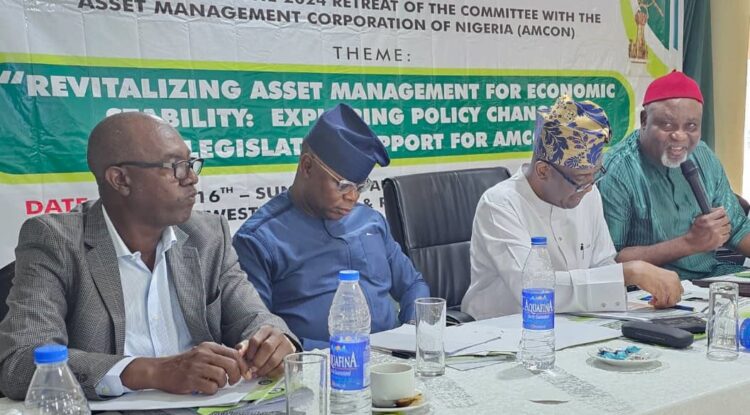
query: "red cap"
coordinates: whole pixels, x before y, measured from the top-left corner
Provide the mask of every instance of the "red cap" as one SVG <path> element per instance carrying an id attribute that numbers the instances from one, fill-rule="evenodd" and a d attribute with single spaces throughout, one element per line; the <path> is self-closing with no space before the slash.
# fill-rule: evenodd
<path id="1" fill-rule="evenodd" d="M 671 73 L 656 79 L 649 85 L 645 93 L 643 103 L 644 106 L 653 102 L 669 99 L 680 98 L 688 98 L 693 99 L 703 104 L 703 97 L 698 85 L 693 79 L 678 71 L 674 70 Z"/>

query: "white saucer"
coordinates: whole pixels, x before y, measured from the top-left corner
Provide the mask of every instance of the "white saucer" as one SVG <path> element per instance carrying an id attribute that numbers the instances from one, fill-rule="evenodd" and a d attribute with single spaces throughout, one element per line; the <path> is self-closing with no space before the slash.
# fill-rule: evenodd
<path id="1" fill-rule="evenodd" d="M 603 357 L 598 354 L 599 349 L 592 349 L 588 351 L 589 356 L 603 363 L 615 366 L 629 367 L 649 364 L 657 361 L 661 354 L 661 352 L 654 349 L 641 347 L 641 350 L 636 354 L 644 358 L 640 359 L 629 359 L 623 360 L 611 359 Z"/>
<path id="2" fill-rule="evenodd" d="M 371 406 L 372 412 L 379 413 L 389 413 L 410 412 L 416 410 L 425 406 L 429 403 L 426 397 L 422 391 L 416 389 L 415 394 L 422 394 L 423 398 L 421 402 L 417 404 L 404 407 L 381 407 Z"/>

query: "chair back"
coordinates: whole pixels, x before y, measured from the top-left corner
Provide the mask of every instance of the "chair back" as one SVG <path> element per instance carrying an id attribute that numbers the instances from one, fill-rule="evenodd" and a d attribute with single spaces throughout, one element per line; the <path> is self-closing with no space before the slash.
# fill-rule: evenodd
<path id="1" fill-rule="evenodd" d="M 12 280 L 14 276 L 15 272 L 15 262 L 12 262 L 1 269 L 0 270 L 0 321 L 3 320 L 8 311 L 8 307 L 6 303 L 6 300 L 12 285 Z"/>
<path id="2" fill-rule="evenodd" d="M 727 263 L 731 263 L 737 265 L 744 265 L 746 258 L 744 255 L 731 249 L 722 247 L 716 250 L 715 256 L 717 260 Z M 740 195 L 735 193 L 737 200 L 745 215 L 748 216 L 750 209 L 750 203 Z"/>
<path id="3" fill-rule="evenodd" d="M 431 290 L 431 295 L 447 299 L 447 307 L 460 307 L 461 301 L 470 283 L 470 244 L 474 214 L 479 200 L 485 191 L 497 183 L 510 177 L 509 171 L 503 167 L 425 173 L 388 178 L 383 181 L 383 188 L 386 216 L 394 238 L 421 273 Z"/>

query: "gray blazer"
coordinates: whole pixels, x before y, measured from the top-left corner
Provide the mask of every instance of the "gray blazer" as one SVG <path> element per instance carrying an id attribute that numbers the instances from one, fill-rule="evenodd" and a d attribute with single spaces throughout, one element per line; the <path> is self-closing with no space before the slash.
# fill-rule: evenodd
<path id="1" fill-rule="evenodd" d="M 90 399 L 97 399 L 95 386 L 111 367 L 124 357 L 125 315 L 121 282 L 116 254 L 104 220 L 101 201 L 86 203 L 80 211 L 63 214 L 44 215 L 28 219 L 22 226 L 16 251 L 16 274 L 7 301 L 10 310 L 0 325 L 0 390 L 11 399 L 23 399 L 34 371 L 33 350 L 40 345 L 52 342 L 69 345 L 69 365 Z M 173 284 L 192 339 L 196 343 L 211 341 L 232 346 L 249 337 L 263 324 L 276 326 L 296 341 L 283 320 L 269 312 L 238 263 L 226 220 L 221 216 L 195 211 L 187 222 L 174 227 L 177 241 L 166 254 L 170 280 Z"/>

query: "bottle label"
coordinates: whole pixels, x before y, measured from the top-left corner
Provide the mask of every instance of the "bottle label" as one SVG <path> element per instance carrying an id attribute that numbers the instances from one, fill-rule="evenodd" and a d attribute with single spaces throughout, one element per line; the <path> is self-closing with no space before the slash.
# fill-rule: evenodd
<path id="1" fill-rule="evenodd" d="M 330 340 L 330 350 L 331 386 L 333 389 L 346 390 L 357 390 L 365 388 L 369 386 L 369 366 L 370 350 L 369 337 L 351 336 L 332 336 Z"/>
<path id="2" fill-rule="evenodd" d="M 554 290 L 548 289 L 522 289 L 523 328 L 533 330 L 549 330 L 554 329 Z"/>

